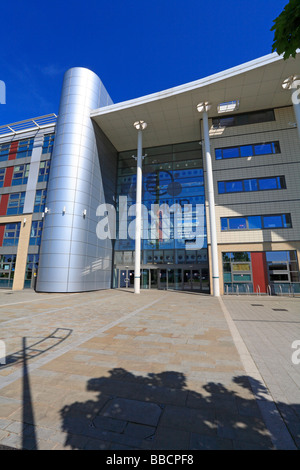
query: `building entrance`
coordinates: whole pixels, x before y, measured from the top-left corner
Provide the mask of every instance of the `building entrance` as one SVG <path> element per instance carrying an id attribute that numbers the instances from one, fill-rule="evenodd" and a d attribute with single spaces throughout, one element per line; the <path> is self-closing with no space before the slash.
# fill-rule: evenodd
<path id="1" fill-rule="evenodd" d="M 171 267 L 149 267 L 141 269 L 141 289 L 179 290 L 207 293 L 210 293 L 209 282 L 209 272 L 207 267 L 199 267 L 195 268 L 187 267 L 179 267 L 175 265 Z M 134 270 L 126 267 L 127 268 L 117 268 L 115 273 L 118 273 L 118 281 L 115 286 L 123 288 L 134 288 Z"/>

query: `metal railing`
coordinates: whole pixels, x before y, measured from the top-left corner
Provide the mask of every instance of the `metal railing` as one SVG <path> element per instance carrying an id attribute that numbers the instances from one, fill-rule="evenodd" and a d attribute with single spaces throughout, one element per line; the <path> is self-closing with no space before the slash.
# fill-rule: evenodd
<path id="1" fill-rule="evenodd" d="M 254 295 L 259 296 L 263 295 L 274 296 L 290 296 L 294 297 L 300 295 L 300 283 L 276 283 L 268 284 L 265 292 L 262 292 L 260 285 L 257 285 L 255 291 L 252 291 L 249 285 L 245 283 L 240 285 L 232 285 L 226 284 L 224 291 L 225 295 Z"/>
<path id="2" fill-rule="evenodd" d="M 14 123 L 0 126 L 0 137 L 11 134 L 15 135 L 16 134 L 34 129 L 38 129 L 50 126 L 55 126 L 57 119 L 57 115 L 53 113 L 48 115 L 47 115 Z"/>

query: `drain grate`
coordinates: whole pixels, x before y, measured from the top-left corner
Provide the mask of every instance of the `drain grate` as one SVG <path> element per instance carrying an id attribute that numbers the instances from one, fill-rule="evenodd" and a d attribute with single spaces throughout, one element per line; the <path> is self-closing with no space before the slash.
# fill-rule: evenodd
<path id="1" fill-rule="evenodd" d="M 286 309 L 276 308 L 271 309 L 274 311 L 283 311 L 288 312 L 288 310 Z"/>

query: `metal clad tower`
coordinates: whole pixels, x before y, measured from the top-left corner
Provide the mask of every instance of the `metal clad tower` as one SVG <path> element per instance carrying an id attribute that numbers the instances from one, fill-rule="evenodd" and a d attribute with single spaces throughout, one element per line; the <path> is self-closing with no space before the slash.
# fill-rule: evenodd
<path id="1" fill-rule="evenodd" d="M 43 292 L 75 292 L 111 288 L 112 254 L 112 240 L 98 240 L 96 233 L 97 220 L 96 209 L 100 203 L 112 203 L 115 186 L 114 176 L 116 171 L 117 152 L 99 129 L 95 128 L 90 116 L 91 110 L 113 103 L 99 77 L 88 69 L 75 67 L 68 70 L 64 77 L 48 185 L 43 234 L 40 251 L 39 269 L 36 290 Z M 109 172 L 112 176 L 109 181 L 106 176 Z"/>

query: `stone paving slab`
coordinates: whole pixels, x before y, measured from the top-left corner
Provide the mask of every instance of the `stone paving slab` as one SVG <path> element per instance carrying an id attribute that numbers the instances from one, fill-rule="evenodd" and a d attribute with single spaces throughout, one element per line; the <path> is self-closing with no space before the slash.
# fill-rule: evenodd
<path id="1" fill-rule="evenodd" d="M 209 449 L 273 449 L 275 440 L 273 435 L 274 429 L 269 429 L 258 405 L 259 394 L 255 393 L 255 385 L 260 392 L 268 394 L 265 381 L 260 382 L 260 375 L 248 376 L 223 308 L 219 300 L 209 296 L 163 291 L 143 291 L 138 296 L 129 291 L 115 290 L 75 294 L 38 294 L 32 291 L 0 294 L 0 339 L 6 342 L 8 360 L 6 365 L 0 366 L 0 445 L 26 449 L 160 449 L 164 450 Z M 246 303 L 242 318 L 236 318 L 236 312 L 242 313 L 234 299 L 223 299 L 238 327 L 253 309 L 256 319 L 257 311 Z M 293 413 L 289 429 L 294 437 L 297 420 L 296 410 L 287 403 L 285 410 L 286 415 Z M 282 322 L 282 316 L 273 310 L 280 302 L 268 303 L 268 320 L 274 316 Z M 289 331 L 285 328 L 285 342 L 289 341 Z M 286 373 L 297 375 L 296 371 L 286 368 Z M 290 396 L 294 396 L 296 389 L 290 386 Z M 294 321 L 294 312 L 290 312 L 289 321 Z M 255 349 L 252 354 L 261 353 Z"/>

